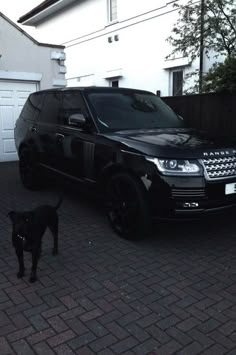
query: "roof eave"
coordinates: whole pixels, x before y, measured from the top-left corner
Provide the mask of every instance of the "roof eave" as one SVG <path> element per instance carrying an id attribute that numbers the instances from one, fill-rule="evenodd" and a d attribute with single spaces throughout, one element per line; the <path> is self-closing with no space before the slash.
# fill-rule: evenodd
<path id="1" fill-rule="evenodd" d="M 52 14 L 61 8 L 61 6 L 57 6 L 64 2 L 64 0 L 45 0 L 45 1 L 41 3 L 41 4 L 34 8 L 30 11 L 19 18 L 17 22 L 25 25 L 29 25 L 33 26 L 37 24 L 39 22 L 43 20 L 48 16 Z"/>

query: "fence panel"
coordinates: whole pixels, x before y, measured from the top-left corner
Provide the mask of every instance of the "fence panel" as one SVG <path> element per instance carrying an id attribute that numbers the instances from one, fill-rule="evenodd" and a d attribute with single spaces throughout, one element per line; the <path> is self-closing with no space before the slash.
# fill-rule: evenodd
<path id="1" fill-rule="evenodd" d="M 231 94 L 212 94 L 192 95 L 169 97 L 162 97 L 163 100 L 177 113 L 182 116 L 189 127 L 193 127 L 203 129 L 219 135 L 236 136 L 236 93 Z"/>

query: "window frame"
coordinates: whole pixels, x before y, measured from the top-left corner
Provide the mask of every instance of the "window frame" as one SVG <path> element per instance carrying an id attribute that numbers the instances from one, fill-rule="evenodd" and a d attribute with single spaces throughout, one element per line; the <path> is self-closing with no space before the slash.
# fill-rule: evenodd
<path id="1" fill-rule="evenodd" d="M 51 90 L 53 91 L 45 92 L 43 94 L 43 101 L 42 110 L 39 116 L 39 120 L 40 124 L 51 126 L 55 126 L 54 127 L 58 126 L 59 122 L 59 117 L 62 103 L 61 102 L 62 93 L 59 91 L 54 90 L 56 91 Z M 45 117 L 48 117 L 48 111 L 46 107 L 47 105 L 47 100 L 51 97 L 49 96 L 53 96 L 53 94 L 58 101 L 58 104 L 57 109 L 58 107 L 56 119 L 54 120 L 46 120 Z M 52 102 L 52 101 L 53 100 L 49 101 Z M 46 112 L 47 114 L 47 115 L 45 114 Z"/>
<path id="2" fill-rule="evenodd" d="M 177 69 L 172 69 L 170 72 L 170 95 L 173 96 L 181 96 L 183 95 L 184 83 L 184 69 L 182 68 L 175 68 Z M 174 81 L 175 73 L 179 73 L 177 72 L 182 72 L 182 83 L 181 92 L 179 93 L 174 92 L 175 88 Z"/>
<path id="3" fill-rule="evenodd" d="M 62 99 L 62 103 L 60 115 L 59 121 L 60 119 L 60 126 L 61 126 L 67 129 L 70 129 L 78 131 L 82 133 L 88 133 L 87 130 L 89 126 L 89 129 L 90 133 L 98 132 L 98 129 L 96 124 L 93 118 L 90 114 L 88 106 L 86 102 L 86 95 L 85 95 L 79 90 L 65 90 L 63 93 Z M 73 96 L 73 95 L 78 97 L 80 101 L 81 107 L 81 112 L 78 112 L 82 114 L 83 114 L 87 122 L 87 128 L 77 127 L 73 125 L 70 125 L 69 122 L 65 122 L 66 116 L 64 115 L 65 109 L 65 101 L 67 96 Z M 70 114 L 68 117 L 69 118 Z"/>
<path id="4" fill-rule="evenodd" d="M 107 0 L 107 7 L 108 23 L 110 24 L 118 22 L 118 0 Z M 113 2 L 115 2 L 115 6 L 114 7 Z M 115 12 L 114 10 L 115 7 Z"/>
<path id="5" fill-rule="evenodd" d="M 38 92 L 34 92 L 36 93 L 31 93 L 28 97 L 21 111 L 20 115 L 23 120 L 30 121 L 37 123 L 39 122 L 39 118 L 43 109 L 44 101 L 44 93 Z M 32 102 L 36 99 L 37 104 L 36 104 Z M 30 111 L 31 109 L 31 113 Z"/>
<path id="6" fill-rule="evenodd" d="M 109 82 L 109 87 L 114 87 L 118 88 L 120 83 L 119 84 L 119 79 L 117 78 L 112 78 L 114 79 L 110 79 Z"/>

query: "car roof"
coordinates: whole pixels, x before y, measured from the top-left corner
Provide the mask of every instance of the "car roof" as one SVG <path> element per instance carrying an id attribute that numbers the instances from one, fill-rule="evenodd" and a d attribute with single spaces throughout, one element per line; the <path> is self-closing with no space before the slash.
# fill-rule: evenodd
<path id="1" fill-rule="evenodd" d="M 137 92 L 145 94 L 151 94 L 155 95 L 152 92 L 144 90 L 129 88 L 125 88 L 121 87 L 117 88 L 101 86 L 87 86 L 85 87 L 71 87 L 59 88 L 55 88 L 43 90 L 38 91 L 33 94 L 35 94 L 39 93 L 56 92 L 78 91 L 82 92 L 85 92 L 92 93 L 90 92 L 99 93 L 99 92 L 104 93 L 104 92 L 109 93 L 116 92 L 116 93 L 120 92 L 121 93 L 128 92 L 132 93 L 133 92 L 137 93 Z"/>

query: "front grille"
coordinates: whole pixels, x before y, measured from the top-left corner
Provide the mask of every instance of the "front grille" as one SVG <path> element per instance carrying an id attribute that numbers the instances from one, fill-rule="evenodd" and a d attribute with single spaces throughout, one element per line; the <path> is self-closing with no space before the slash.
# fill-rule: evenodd
<path id="1" fill-rule="evenodd" d="M 207 176 L 210 179 L 217 179 L 236 176 L 236 157 L 234 155 L 230 156 L 217 158 L 206 158 L 202 159 L 202 162 L 204 166 Z"/>
<path id="2" fill-rule="evenodd" d="M 188 189 L 173 188 L 171 193 L 173 198 L 204 198 L 206 194 L 205 193 L 205 189 L 202 188 Z"/>

